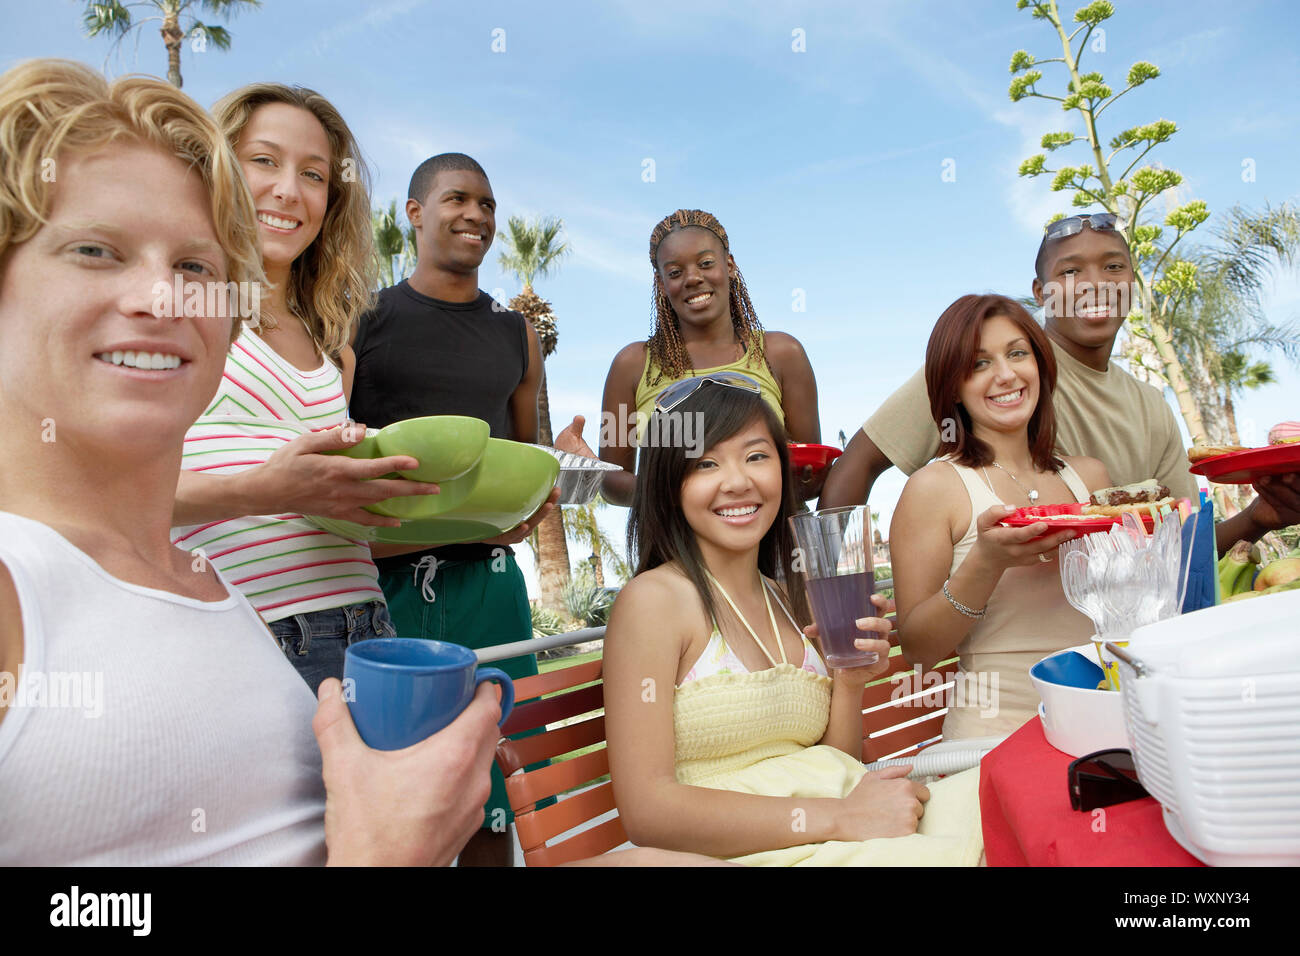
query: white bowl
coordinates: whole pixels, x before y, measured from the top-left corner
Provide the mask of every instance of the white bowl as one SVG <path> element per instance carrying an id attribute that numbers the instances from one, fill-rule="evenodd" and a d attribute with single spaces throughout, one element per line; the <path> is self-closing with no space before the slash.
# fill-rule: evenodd
<path id="1" fill-rule="evenodd" d="M 1106 749 L 1132 749 L 1124 717 L 1122 694 L 1108 690 L 1091 690 L 1052 683 L 1041 679 L 1031 673 L 1030 678 L 1041 699 L 1039 711 L 1047 741 L 1055 748 L 1075 758 Z M 1095 645 L 1088 644 L 1058 652 L 1059 654 L 1078 653 L 1097 663 Z M 1103 659 L 1114 659 L 1103 648 Z"/>

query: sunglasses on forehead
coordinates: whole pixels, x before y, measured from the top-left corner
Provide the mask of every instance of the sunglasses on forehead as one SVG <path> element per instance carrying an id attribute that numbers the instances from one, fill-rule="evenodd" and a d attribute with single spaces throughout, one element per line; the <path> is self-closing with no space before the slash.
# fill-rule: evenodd
<path id="1" fill-rule="evenodd" d="M 1117 216 L 1113 213 L 1105 212 L 1070 217 L 1058 220 L 1049 224 L 1046 228 L 1046 240 L 1052 240 L 1069 237 L 1080 233 L 1086 224 L 1096 231 L 1116 231 Z"/>
<path id="2" fill-rule="evenodd" d="M 721 372 L 684 379 L 671 384 L 663 389 L 655 400 L 655 412 L 667 412 L 676 407 L 707 383 L 745 390 L 757 394 L 761 394 L 760 384 L 751 377 L 736 372 Z"/>

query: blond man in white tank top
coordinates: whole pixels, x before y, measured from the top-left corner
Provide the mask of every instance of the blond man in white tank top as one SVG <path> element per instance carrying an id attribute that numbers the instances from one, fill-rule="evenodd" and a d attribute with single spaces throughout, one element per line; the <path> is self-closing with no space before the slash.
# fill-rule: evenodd
<path id="1" fill-rule="evenodd" d="M 254 207 L 223 136 L 200 106 L 164 82 L 128 76 L 112 84 L 80 64 L 42 59 L 0 75 L 0 210 L 0 457 L 8 464 L 0 470 L 0 676 L 9 690 L 0 707 L 0 865 L 236 863 L 342 863 L 448 863 L 480 823 L 500 715 L 494 691 L 485 689 L 447 730 L 397 754 L 371 751 L 358 738 L 336 680 L 324 682 L 318 707 L 248 603 L 208 565 L 172 545 L 168 535 L 184 434 L 214 393 L 237 325 L 229 314 L 192 315 L 182 306 L 159 309 L 157 288 L 180 283 L 261 282 Z M 80 683 L 77 709 L 32 690 L 57 678 Z"/>

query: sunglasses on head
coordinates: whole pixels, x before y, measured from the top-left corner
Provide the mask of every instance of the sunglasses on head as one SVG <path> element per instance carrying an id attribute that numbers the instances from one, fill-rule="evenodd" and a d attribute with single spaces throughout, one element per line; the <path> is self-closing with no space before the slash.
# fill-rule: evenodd
<path id="1" fill-rule="evenodd" d="M 1087 811 L 1150 796 L 1138 780 L 1132 753 L 1126 749 L 1109 749 L 1089 754 L 1076 759 L 1068 766 L 1068 782 L 1071 805 L 1074 810 Z"/>
<path id="2" fill-rule="evenodd" d="M 1069 237 L 1080 233 L 1087 223 L 1093 230 L 1102 231 L 1116 231 L 1117 215 L 1108 212 L 1070 217 L 1058 220 L 1049 224 L 1046 228 L 1046 240 L 1052 240 Z"/>
<path id="3" fill-rule="evenodd" d="M 667 412 L 678 406 L 706 383 L 741 389 L 757 394 L 761 394 L 760 384 L 751 377 L 736 372 L 721 372 L 684 379 L 671 384 L 663 389 L 655 400 L 655 412 Z"/>

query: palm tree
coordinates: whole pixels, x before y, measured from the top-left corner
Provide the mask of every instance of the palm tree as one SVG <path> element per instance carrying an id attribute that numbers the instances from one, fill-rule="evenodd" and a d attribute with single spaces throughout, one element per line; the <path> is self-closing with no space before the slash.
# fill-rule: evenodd
<path id="1" fill-rule="evenodd" d="M 616 544 L 599 525 L 598 513 L 609 506 L 598 494 L 589 504 L 565 506 L 565 527 L 568 539 L 590 550 L 592 571 L 596 587 L 604 588 L 605 584 L 603 563 L 608 560 L 617 578 L 624 583 L 631 576 L 629 567 Z"/>
<path id="2" fill-rule="evenodd" d="M 1241 444 L 1236 421 L 1233 394 L 1244 390 L 1253 390 L 1265 385 L 1275 383 L 1277 379 L 1270 364 L 1262 361 L 1252 363 L 1244 353 L 1234 350 L 1221 357 L 1219 372 L 1220 382 L 1223 388 L 1223 406 L 1226 414 L 1229 436 L 1232 444 L 1237 445 Z"/>
<path id="3" fill-rule="evenodd" d="M 569 244 L 560 239 L 563 228 L 562 220 L 550 216 L 531 221 L 512 215 L 501 237 L 503 248 L 498 259 L 502 268 L 515 274 L 523 286 L 522 292 L 509 301 L 508 306 L 524 315 L 539 336 L 543 361 L 556 351 L 558 341 L 557 325 L 550 303 L 537 296 L 532 287 L 533 279 L 550 275 L 570 250 Z M 563 608 L 563 588 L 570 578 L 569 560 L 564 523 L 563 509 L 558 509 L 538 527 L 538 570 L 542 604 L 557 609 Z M 546 374 L 544 365 L 538 401 L 540 442 L 546 445 L 553 445 Z"/>
<path id="4" fill-rule="evenodd" d="M 377 252 L 379 257 L 380 279 L 385 287 L 391 286 L 406 278 L 413 272 L 416 260 L 415 233 L 413 227 L 402 228 L 398 218 L 396 199 L 390 201 L 387 209 L 372 209 L 372 228 Z"/>
<path id="5" fill-rule="evenodd" d="M 1287 203 L 1255 213 L 1238 206 L 1229 210 L 1215 233 L 1218 242 L 1212 247 L 1192 250 L 1184 257 L 1194 270 L 1195 283 L 1168 314 L 1173 344 L 1181 363 L 1190 371 L 1189 383 L 1207 433 L 1194 436 L 1215 444 L 1237 444 L 1232 392 L 1267 384 L 1273 372 L 1266 362 L 1251 362 L 1250 353 L 1256 349 L 1275 350 L 1293 360 L 1300 358 L 1300 330 L 1293 321 L 1277 325 L 1265 314 L 1261 301 L 1266 282 L 1276 266 L 1290 267 L 1300 261 L 1300 207 Z M 1124 351 L 1131 364 L 1150 373 L 1161 367 L 1150 359 L 1151 347 L 1140 318 L 1129 326 L 1133 337 Z"/>
<path id="6" fill-rule="evenodd" d="M 191 11 L 196 7 L 217 17 L 227 18 L 243 7 L 260 7 L 260 0 L 139 0 L 125 4 L 117 0 L 105 2 L 86 2 L 83 23 L 87 36 L 94 37 L 106 33 L 114 35 L 113 49 L 132 31 L 150 22 L 159 22 L 161 34 L 168 58 L 167 80 L 181 89 L 180 55 L 182 43 L 187 36 L 198 43 L 211 43 L 218 49 L 229 50 L 232 36 L 224 27 L 199 21 Z M 141 8 L 149 15 L 134 19 L 132 8 Z"/>
<path id="7" fill-rule="evenodd" d="M 1168 316 L 1173 346 L 1188 375 L 1189 388 L 1203 424 L 1204 434 L 1192 436 L 1213 445 L 1240 445 L 1233 397 L 1244 389 L 1257 388 L 1276 380 L 1270 363 L 1251 359 L 1258 349 L 1278 351 L 1293 361 L 1300 357 L 1300 331 L 1294 322 L 1275 324 L 1265 313 L 1261 300 L 1267 279 L 1277 266 L 1294 266 L 1300 259 L 1300 208 L 1287 203 L 1256 213 L 1236 206 L 1228 210 L 1214 234 L 1217 240 L 1213 247 L 1190 250 L 1184 259 L 1194 268 L 1195 283 Z M 1151 343 L 1143 339 L 1141 321 L 1129 325 L 1134 335 L 1125 351 L 1136 374 L 1158 385 L 1164 384 L 1152 359 Z M 1245 506 L 1252 495 L 1247 487 L 1216 485 L 1213 494 L 1221 512 L 1229 517 Z"/>

